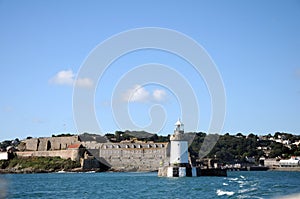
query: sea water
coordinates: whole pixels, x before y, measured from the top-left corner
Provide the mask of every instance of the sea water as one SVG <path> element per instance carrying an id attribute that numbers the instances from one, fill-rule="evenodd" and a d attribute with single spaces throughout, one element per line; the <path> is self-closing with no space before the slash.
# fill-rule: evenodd
<path id="1" fill-rule="evenodd" d="M 11 198 L 47 198 L 51 199 L 66 198 L 126 198 L 276 198 L 296 193 L 300 193 L 300 172 L 284 172 L 274 171 L 244 172 L 228 172 L 228 177 L 191 177 L 175 178 L 157 177 L 157 172 L 147 173 L 60 173 L 36 174 L 12 174 L 0 175 L 0 197 Z"/>

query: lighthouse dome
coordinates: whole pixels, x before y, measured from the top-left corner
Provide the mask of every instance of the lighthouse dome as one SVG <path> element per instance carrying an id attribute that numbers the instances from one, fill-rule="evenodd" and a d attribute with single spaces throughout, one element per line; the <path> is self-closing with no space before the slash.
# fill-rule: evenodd
<path id="1" fill-rule="evenodd" d="M 182 126 L 183 124 L 180 120 L 179 118 L 178 120 L 175 124 L 175 126 Z"/>

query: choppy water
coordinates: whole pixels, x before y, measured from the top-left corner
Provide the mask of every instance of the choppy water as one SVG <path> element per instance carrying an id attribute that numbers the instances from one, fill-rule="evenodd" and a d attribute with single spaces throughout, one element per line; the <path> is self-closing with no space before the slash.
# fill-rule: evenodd
<path id="1" fill-rule="evenodd" d="M 300 192 L 300 172 L 280 172 L 270 171 L 264 172 L 229 172 L 227 177 L 199 177 L 171 178 L 157 177 L 157 173 L 61 173 L 39 174 L 18 174 L 0 175 L 0 199 L 5 193 L 7 198 L 80 198 L 177 198 L 274 198 Z"/>

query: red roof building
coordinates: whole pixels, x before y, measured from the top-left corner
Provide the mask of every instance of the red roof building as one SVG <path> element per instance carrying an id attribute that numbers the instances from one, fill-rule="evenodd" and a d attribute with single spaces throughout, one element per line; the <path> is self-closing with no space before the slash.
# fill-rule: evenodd
<path id="1" fill-rule="evenodd" d="M 78 143 L 76 144 L 72 144 L 68 146 L 68 149 L 76 149 L 83 148 L 82 144 Z"/>

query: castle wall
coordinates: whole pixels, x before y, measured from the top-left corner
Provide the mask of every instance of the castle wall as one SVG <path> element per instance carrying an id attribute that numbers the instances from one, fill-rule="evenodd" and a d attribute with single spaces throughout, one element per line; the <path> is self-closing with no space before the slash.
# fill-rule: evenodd
<path id="1" fill-rule="evenodd" d="M 21 150 L 24 151 L 42 151 L 61 150 L 65 150 L 67 149 L 69 145 L 80 142 L 79 141 L 78 136 L 70 136 L 66 137 L 58 137 L 38 138 L 33 138 L 24 140 L 21 142 L 25 143 L 25 147 L 24 145 Z"/>
<path id="2" fill-rule="evenodd" d="M 99 156 L 105 159 L 111 168 L 117 170 L 148 171 L 158 170 L 159 166 L 164 163 L 168 161 L 168 143 L 106 143 L 101 146 L 99 153 Z"/>
<path id="3" fill-rule="evenodd" d="M 16 152 L 18 157 L 59 157 L 63 159 L 69 159 L 69 158 L 74 161 L 78 161 L 80 157 L 79 158 L 79 153 L 78 149 L 74 149 L 70 150 L 65 150 L 47 151 L 25 151 L 21 152 L 21 151 Z"/>
<path id="4" fill-rule="evenodd" d="M 81 143 L 83 147 L 85 147 L 89 154 L 93 156 L 103 164 L 114 169 L 128 171 L 130 170 L 135 171 L 150 171 L 157 170 L 162 164 L 164 165 L 169 162 L 170 148 L 169 143 L 153 143 L 151 142 L 147 143 L 141 142 L 133 143 L 129 142 L 113 143 L 100 143 L 93 141 L 80 142 L 77 136 L 72 136 L 70 137 L 61 137 L 39 138 L 35 138 L 24 140 L 20 146 L 19 151 L 17 154 L 22 157 L 35 156 L 51 157 L 56 156 L 66 159 L 70 158 L 73 160 L 79 160 L 83 155 L 82 149 L 68 149 L 68 146 L 75 143 Z"/>
<path id="5" fill-rule="evenodd" d="M 21 150 L 31 151 L 35 151 L 38 150 L 38 138 L 33 138 L 31 139 L 27 139 L 21 142 L 25 143 L 24 147 L 25 148 Z"/>

